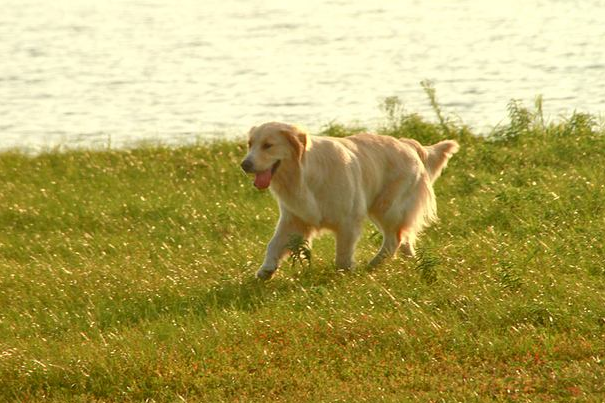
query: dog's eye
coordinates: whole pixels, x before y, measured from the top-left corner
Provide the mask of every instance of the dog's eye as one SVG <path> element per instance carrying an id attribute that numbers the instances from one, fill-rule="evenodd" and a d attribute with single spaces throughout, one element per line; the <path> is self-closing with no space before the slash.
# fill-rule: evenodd
<path id="1" fill-rule="evenodd" d="M 267 150 L 271 148 L 273 145 L 269 143 L 264 143 L 262 147 L 263 150 Z"/>

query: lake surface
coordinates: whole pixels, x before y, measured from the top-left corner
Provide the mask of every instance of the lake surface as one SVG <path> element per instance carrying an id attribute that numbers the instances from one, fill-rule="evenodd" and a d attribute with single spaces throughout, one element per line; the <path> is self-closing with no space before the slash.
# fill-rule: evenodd
<path id="1" fill-rule="evenodd" d="M 284 120 L 315 130 L 332 121 L 347 123 L 357 122 L 373 128 L 380 124 L 383 115 L 378 106 L 383 98 L 398 95 L 408 110 L 435 119 L 419 81 L 432 79 L 445 114 L 457 116 L 481 132 L 507 118 L 506 105 L 512 97 L 531 105 L 536 95 L 543 94 L 546 114 L 553 117 L 577 110 L 599 114 L 605 113 L 605 1 L 521 1 L 495 2 L 480 0 L 440 1 L 374 1 L 183 0 L 178 2 L 154 0 L 97 1 L 87 0 L 3 0 L 0 23 L 0 148 L 17 147 L 35 150 L 60 144 L 70 146 L 121 146 L 145 139 L 180 144 L 200 139 L 242 135 L 251 125 L 270 120 Z"/>

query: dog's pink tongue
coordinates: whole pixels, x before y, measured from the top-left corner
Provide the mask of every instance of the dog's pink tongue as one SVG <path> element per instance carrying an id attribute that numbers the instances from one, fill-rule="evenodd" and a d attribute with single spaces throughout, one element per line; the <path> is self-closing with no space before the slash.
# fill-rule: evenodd
<path id="1" fill-rule="evenodd" d="M 258 173 L 257 172 L 255 176 L 254 185 L 259 189 L 264 189 L 268 187 L 269 187 L 271 181 L 272 175 L 271 169 Z"/>

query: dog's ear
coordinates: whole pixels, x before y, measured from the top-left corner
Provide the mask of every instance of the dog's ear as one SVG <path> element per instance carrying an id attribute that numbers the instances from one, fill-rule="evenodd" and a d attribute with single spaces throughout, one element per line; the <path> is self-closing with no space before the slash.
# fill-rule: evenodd
<path id="1" fill-rule="evenodd" d="M 293 127 L 292 129 L 284 129 L 281 131 L 286 137 L 293 148 L 297 161 L 301 162 L 305 151 L 307 143 L 307 135 L 303 132 L 298 129 Z"/>

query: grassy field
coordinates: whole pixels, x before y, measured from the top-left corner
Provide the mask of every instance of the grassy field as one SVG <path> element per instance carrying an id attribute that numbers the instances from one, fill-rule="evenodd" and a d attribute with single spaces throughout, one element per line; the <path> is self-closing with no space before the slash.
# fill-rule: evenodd
<path id="1" fill-rule="evenodd" d="M 381 242 L 369 223 L 357 251 L 358 268 L 353 274 L 338 273 L 333 266 L 334 246 L 331 235 L 315 241 L 311 262 L 285 262 L 275 278 L 265 283 L 253 279 L 278 216 L 271 194 L 257 191 L 237 165 L 245 152 L 244 141 L 182 147 L 143 146 L 127 150 L 45 152 L 35 157 L 8 151 L 0 155 L 0 402 L 186 402 L 257 401 L 328 402 L 395 401 L 474 402 L 605 401 L 605 131 L 592 116 L 578 113 L 556 122 L 543 122 L 540 105 L 531 111 L 514 101 L 509 106 L 510 121 L 496 129 L 490 138 L 472 136 L 468 128 L 442 118 L 435 124 L 403 112 L 394 98 L 385 102 L 386 122 L 381 133 L 416 138 L 427 144 L 446 137 L 458 139 L 462 147 L 436 185 L 440 222 L 421 235 L 417 260 L 398 258 L 372 271 L 364 267 Z M 323 134 L 345 135 L 357 130 L 329 124 Z"/>

